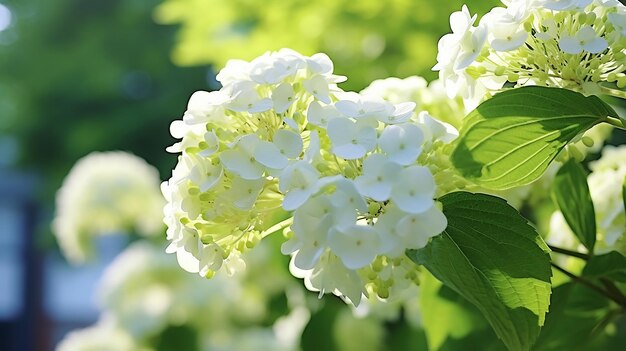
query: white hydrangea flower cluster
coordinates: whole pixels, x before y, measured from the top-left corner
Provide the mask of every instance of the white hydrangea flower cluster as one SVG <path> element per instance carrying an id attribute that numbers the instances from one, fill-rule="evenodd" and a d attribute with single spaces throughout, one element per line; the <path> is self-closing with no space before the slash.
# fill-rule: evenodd
<path id="1" fill-rule="evenodd" d="M 593 95 L 603 88 L 597 83 L 605 82 L 616 83 L 619 88 L 626 88 L 626 7 L 616 0 L 502 0 L 506 7 L 495 7 L 476 24 L 477 16 L 472 16 L 465 5 L 461 11 L 453 13 L 450 18 L 452 32 L 441 38 L 437 60 L 434 70 L 438 71 L 450 96 L 461 95 L 475 104 L 493 92 L 500 90 L 508 82 L 517 86 L 534 85 L 561 87 Z"/>
<path id="2" fill-rule="evenodd" d="M 132 232 L 145 236 L 160 235 L 162 228 L 162 209 L 164 201 L 159 191 L 160 178 L 157 170 L 142 159 L 127 152 L 94 152 L 84 157 L 77 162 L 65 179 L 62 186 L 57 192 L 56 205 L 56 214 L 52 224 L 53 230 L 64 255 L 71 263 L 83 263 L 93 254 L 93 240 L 95 236 Z"/>
<path id="3" fill-rule="evenodd" d="M 131 335 L 124 330 L 115 325 L 113 321 L 105 317 L 96 324 L 90 327 L 73 331 L 67 334 L 63 339 L 56 347 L 56 351 L 83 351 L 88 350 L 111 351 L 151 351 L 152 348 L 142 346 L 137 344 Z"/>
<path id="4" fill-rule="evenodd" d="M 588 177 L 588 184 L 596 215 L 597 237 L 595 252 L 599 254 L 614 250 L 626 254 L 626 216 L 624 212 L 624 204 L 622 194 L 622 188 L 626 174 L 626 146 L 607 146 L 603 149 L 602 156 L 599 160 L 590 163 L 591 173 Z M 550 224 L 550 236 L 556 239 L 565 237 L 576 238 L 558 210 L 553 214 Z M 561 239 L 561 243 L 572 249 L 582 249 L 581 244 L 576 244 L 569 240 Z"/>
<path id="5" fill-rule="evenodd" d="M 358 305 L 363 295 L 387 298 L 391 287 L 412 284 L 417 278 L 415 267 L 404 255 L 404 250 L 424 247 L 429 239 L 445 230 L 447 221 L 434 198 L 442 192 L 435 180 L 438 165 L 429 158 L 431 150 L 455 138 L 456 130 L 451 126 L 436 120 L 427 113 L 413 114 L 415 103 L 409 102 L 394 104 L 374 96 L 342 91 L 335 85 L 346 78 L 334 75 L 332 61 L 324 53 L 307 57 L 290 50 L 266 54 L 250 62 L 232 61 L 216 77 L 224 85 L 220 91 L 194 93 L 182 121 L 172 122 L 172 136 L 183 139 L 168 150 L 182 153 L 170 180 L 161 186 L 168 202 L 165 208 L 165 221 L 168 226 L 169 253 L 176 252 L 181 267 L 204 276 L 211 276 L 224 265 L 230 271 L 242 252 L 255 246 L 265 236 L 283 228 L 289 240 L 282 245 L 282 253 L 292 255 L 293 274 L 303 277 L 308 288 L 322 293 L 333 292 Z"/>
<path id="6" fill-rule="evenodd" d="M 267 294 L 257 292 L 254 285 L 244 284 L 243 277 L 227 279 L 225 275 L 218 275 L 210 285 L 183 272 L 175 261 L 160 248 L 147 242 L 138 241 L 130 246 L 116 258 L 106 270 L 99 284 L 97 297 L 102 310 L 107 312 L 116 325 L 127 331 L 136 339 L 142 339 L 160 333 L 169 325 L 189 325 L 198 330 L 221 329 L 228 329 L 235 323 L 249 323 L 261 320 L 266 311 L 261 308 L 266 305 Z"/>
<path id="7" fill-rule="evenodd" d="M 404 79 L 393 77 L 373 81 L 368 87 L 361 91 L 361 94 L 381 97 L 388 101 L 396 104 L 404 102 L 416 102 L 416 111 L 427 111 L 430 115 L 434 116 L 441 121 L 448 123 L 457 128 L 461 127 L 462 121 L 468 111 L 466 111 L 462 98 L 458 97 L 448 97 L 442 80 L 435 80 L 428 83 L 423 77 L 415 76 L 411 76 Z"/>

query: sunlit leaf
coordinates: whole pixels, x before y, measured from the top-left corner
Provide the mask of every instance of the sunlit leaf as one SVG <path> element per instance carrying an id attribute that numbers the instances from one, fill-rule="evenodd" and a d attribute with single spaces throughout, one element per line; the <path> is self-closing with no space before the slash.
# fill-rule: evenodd
<path id="1" fill-rule="evenodd" d="M 574 138 L 608 117 L 618 115 L 611 107 L 595 96 L 586 97 L 579 93 L 564 89 L 530 86 L 505 91 L 484 102 L 467 116 L 455 149 L 452 155 L 452 162 L 462 175 L 484 187 L 492 189 L 505 189 L 530 183 L 540 177 L 559 152 Z"/>
<path id="2" fill-rule="evenodd" d="M 440 198 L 449 225 L 442 234 L 434 238 L 424 249 L 408 251 L 408 256 L 417 263 L 423 265 L 436 277 L 477 307 L 486 318 L 509 350 L 528 350 L 536 339 L 543 324 L 549 303 L 551 288 L 550 280 L 551 274 L 549 251 L 542 239 L 521 215 L 503 200 L 490 195 L 455 192 Z"/>

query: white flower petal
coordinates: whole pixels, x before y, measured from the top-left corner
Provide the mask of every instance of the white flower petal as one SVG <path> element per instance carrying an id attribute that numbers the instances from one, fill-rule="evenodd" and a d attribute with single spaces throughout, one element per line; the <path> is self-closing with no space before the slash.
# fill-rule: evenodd
<path id="1" fill-rule="evenodd" d="M 323 102 L 327 104 L 331 103 L 329 86 L 327 82 L 323 76 L 317 75 L 303 82 L 304 88 L 318 100 Z"/>
<path id="2" fill-rule="evenodd" d="M 245 154 L 239 151 L 234 150 L 224 150 L 220 155 L 220 160 L 226 169 L 245 179 L 251 180 L 260 178 L 265 170 L 266 169 L 252 157 Z"/>
<path id="3" fill-rule="evenodd" d="M 214 131 L 210 131 L 204 134 L 204 141 L 207 147 L 203 149 L 198 153 L 200 156 L 207 157 L 212 155 L 219 150 L 219 146 L 220 146 L 219 140 L 215 132 Z"/>
<path id="4" fill-rule="evenodd" d="M 361 145 L 355 144 L 346 144 L 342 145 L 333 146 L 332 151 L 338 156 L 343 158 L 347 160 L 356 159 L 363 157 L 367 153 L 367 149 Z"/>
<path id="5" fill-rule="evenodd" d="M 394 106 L 394 110 L 391 116 L 388 118 L 386 123 L 396 123 L 394 124 L 406 122 L 411 116 L 417 105 L 413 102 L 406 102 L 404 103 L 398 104 Z"/>
<path id="6" fill-rule="evenodd" d="M 282 154 L 289 158 L 296 158 L 302 153 L 303 145 L 302 139 L 299 134 L 287 130 L 281 129 L 276 131 L 273 138 L 273 142 L 277 147 L 281 154 Z"/>
<path id="7" fill-rule="evenodd" d="M 416 249 L 423 248 L 428 243 L 428 239 L 441 233 L 447 228 L 447 219 L 440 209 L 436 206 L 433 206 L 429 209 L 422 213 L 407 215 L 397 222 L 397 233 L 401 236 L 404 243 L 408 249 Z"/>
<path id="8" fill-rule="evenodd" d="M 288 83 L 281 83 L 272 93 L 272 99 L 275 112 L 280 114 L 286 111 L 294 102 L 294 91 L 292 86 Z"/>
<path id="9" fill-rule="evenodd" d="M 369 197 L 377 201 L 385 201 L 389 199 L 397 175 L 400 171 L 401 167 L 394 163 L 389 162 L 387 158 L 380 154 L 373 154 L 364 161 L 363 170 L 363 174 L 355 179 L 355 185 L 361 195 Z"/>
<path id="10" fill-rule="evenodd" d="M 583 47 L 581 45 L 579 40 L 574 37 L 568 36 L 562 36 L 559 41 L 559 46 L 562 51 L 569 54 L 578 54 L 582 52 L 583 51 Z"/>
<path id="11" fill-rule="evenodd" d="M 333 253 L 339 257 L 344 265 L 349 269 L 357 269 L 362 268 L 371 263 L 378 254 L 381 245 L 378 233 L 370 226 L 353 225 L 340 231 L 334 228 L 330 230 L 328 237 L 328 244 Z"/>
<path id="12" fill-rule="evenodd" d="M 313 192 L 311 188 L 307 188 L 305 189 L 294 189 L 287 192 L 283 199 L 282 206 L 286 211 L 292 211 L 298 208 L 307 201 Z"/>
<path id="13" fill-rule="evenodd" d="M 340 100 L 342 101 L 337 101 L 334 105 L 336 109 L 344 115 L 348 117 L 354 118 L 358 118 L 360 115 L 359 111 L 360 107 L 360 105 L 353 101 L 347 100 Z"/>
<path id="14" fill-rule="evenodd" d="M 178 263 L 184 270 L 190 273 L 198 273 L 200 269 L 200 261 L 189 252 L 181 248 L 176 252 L 176 254 Z"/>
<path id="15" fill-rule="evenodd" d="M 301 269 L 308 270 L 313 268 L 321 256 L 323 252 L 324 248 L 322 247 L 303 247 L 295 254 L 294 261 L 295 266 Z"/>
<path id="16" fill-rule="evenodd" d="M 354 182 L 346 178 L 342 177 L 331 183 L 336 186 L 335 192 L 330 197 L 334 206 L 339 208 L 356 209 L 362 212 L 366 212 L 368 209 L 367 204 L 357 189 Z"/>
<path id="17" fill-rule="evenodd" d="M 413 166 L 402 170 L 398 176 L 398 180 L 395 184 L 391 196 L 391 198 L 398 207 L 402 210 L 409 213 L 420 213 L 425 211 L 434 205 L 435 184 L 434 179 L 428 168 L 421 166 Z"/>
<path id="18" fill-rule="evenodd" d="M 288 255 L 293 253 L 299 249 L 301 247 L 302 243 L 298 238 L 294 236 L 285 242 L 281 245 L 281 253 L 284 255 Z"/>
<path id="19" fill-rule="evenodd" d="M 318 132 L 316 131 L 311 131 L 309 138 L 309 144 L 304 156 L 304 161 L 311 163 L 319 156 L 321 148 L 321 144 Z"/>
<path id="20" fill-rule="evenodd" d="M 265 181 L 264 179 L 248 180 L 241 178 L 234 178 L 233 181 L 232 186 L 228 193 L 229 197 L 237 207 L 243 210 L 250 209 L 254 204 L 259 194 L 263 188 Z"/>
<path id="21" fill-rule="evenodd" d="M 600 53 L 604 51 L 608 48 L 608 43 L 606 39 L 599 37 L 588 42 L 583 45 L 584 50 L 585 50 L 591 53 L 596 54 Z"/>
<path id="22" fill-rule="evenodd" d="M 312 124 L 322 128 L 326 128 L 328 123 L 330 120 L 341 116 L 340 114 L 333 105 L 322 106 L 319 102 L 313 101 L 309 106 L 307 110 L 307 121 Z"/>
<path id="23" fill-rule="evenodd" d="M 308 65 L 310 70 L 315 73 L 320 74 L 328 74 L 332 73 L 333 69 L 334 69 L 332 60 L 326 54 L 322 53 L 317 53 L 306 59 Z"/>
<path id="24" fill-rule="evenodd" d="M 499 38 L 492 40 L 490 44 L 494 50 L 504 52 L 513 50 L 517 49 L 523 45 L 528 37 L 528 33 L 522 30 L 515 33 L 504 38 Z"/>
<path id="25" fill-rule="evenodd" d="M 269 168 L 275 169 L 279 170 L 285 168 L 288 164 L 288 160 L 286 156 L 282 154 L 276 145 L 272 143 L 264 141 L 261 141 L 257 146 L 254 152 L 254 158 L 261 164 Z"/>
<path id="26" fill-rule="evenodd" d="M 252 107 L 247 110 L 250 113 L 257 113 L 264 112 L 270 110 L 273 106 L 273 102 L 272 100 L 268 98 L 264 98 L 254 103 Z"/>

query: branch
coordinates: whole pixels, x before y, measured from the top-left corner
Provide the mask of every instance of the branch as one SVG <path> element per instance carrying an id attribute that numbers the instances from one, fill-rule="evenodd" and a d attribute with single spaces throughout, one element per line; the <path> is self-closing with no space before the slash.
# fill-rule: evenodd
<path id="1" fill-rule="evenodd" d="M 606 290 L 608 292 L 612 294 L 621 301 L 619 305 L 626 307 L 626 297 L 622 292 L 613 282 L 606 278 L 600 278 L 600 281 Z"/>
<path id="2" fill-rule="evenodd" d="M 578 252 L 553 246 L 552 245 L 548 245 L 549 248 L 553 251 L 557 253 L 566 255 L 579 258 L 585 260 L 589 260 L 591 255 L 587 254 Z"/>
<path id="3" fill-rule="evenodd" d="M 620 296 L 616 296 L 611 292 L 605 290 L 586 279 L 578 276 L 568 271 L 554 263 L 551 263 L 552 267 L 559 271 L 567 276 L 575 282 L 585 286 L 594 291 L 612 300 L 619 305 L 626 308 L 626 301 L 621 300 Z"/>

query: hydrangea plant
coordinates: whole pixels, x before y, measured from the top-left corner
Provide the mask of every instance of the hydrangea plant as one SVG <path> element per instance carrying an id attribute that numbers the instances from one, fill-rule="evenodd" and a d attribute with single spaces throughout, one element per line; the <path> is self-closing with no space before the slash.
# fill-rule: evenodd
<path id="1" fill-rule="evenodd" d="M 171 178 L 161 186 L 168 203 L 164 209 L 169 253 L 175 253 L 181 268 L 208 278 L 223 270 L 230 274 L 245 268 L 241 257 L 270 235 L 284 235 L 281 253 L 291 256 L 290 270 L 311 291 L 336 294 L 353 306 L 391 304 L 416 292 L 415 287 L 425 277 L 431 302 L 445 305 L 432 294 L 442 285 L 478 309 L 508 350 L 548 349 L 563 324 L 559 319 L 569 315 L 570 283 L 552 289 L 563 276 L 595 293 L 604 304 L 593 312 L 600 317 L 590 329 L 604 334 L 606 325 L 626 307 L 622 284 L 626 270 L 626 258 L 612 246 L 624 232 L 615 229 L 624 213 L 618 190 L 597 191 L 593 174 L 609 174 L 610 180 L 599 178 L 600 185 L 624 184 L 619 166 L 603 159 L 593 164 L 588 184 L 580 150 L 569 147 L 579 142 L 591 153 L 606 137 L 593 128 L 602 125 L 624 129 L 623 119 L 599 95 L 623 98 L 626 50 L 623 27 L 625 7 L 614 0 L 511 0 L 485 14 L 480 20 L 465 7 L 450 18 L 452 33 L 441 38 L 437 65 L 441 80 L 428 85 L 418 78 L 380 80 L 358 94 L 337 87 L 346 78 L 334 74 L 332 61 L 324 54 L 306 56 L 287 49 L 267 53 L 250 61 L 231 60 L 216 77 L 223 87 L 218 91 L 194 93 L 181 120 L 173 121 L 170 132 L 179 141 L 167 150 L 180 154 Z M 556 171 L 549 178 L 555 205 L 582 248 L 549 246 L 524 216 L 500 197 L 539 180 L 550 166 Z M 560 266 L 557 254 L 584 260 L 577 273 Z M 424 325 L 428 336 L 452 335 L 451 328 L 435 323 Z M 577 339 L 560 338 L 559 343 L 577 348 Z M 433 93 L 438 86 L 449 98 Z"/>
<path id="2" fill-rule="evenodd" d="M 158 171 L 142 159 L 129 153 L 120 152 L 94 152 L 84 157 L 77 162 L 65 179 L 62 186 L 57 193 L 56 212 L 52 227 L 64 256 L 72 263 L 79 264 L 89 260 L 94 254 L 94 238 L 104 235 L 128 233 L 136 233 L 145 237 L 155 237 L 161 233 L 163 226 L 159 222 L 164 201 L 158 190 L 160 180 Z"/>
<path id="3" fill-rule="evenodd" d="M 293 273 L 305 279 L 310 289 L 323 292 L 334 292 L 358 305 L 362 296 L 376 295 L 387 299 L 391 289 L 412 284 L 417 278 L 404 254 L 404 250 L 423 248 L 429 238 L 442 232 L 448 222 L 434 198 L 443 193 L 436 181 L 437 165 L 437 149 L 455 138 L 457 130 L 425 113 L 414 114 L 415 102 L 392 104 L 381 97 L 342 91 L 335 85 L 345 78 L 334 75 L 332 62 L 324 53 L 306 57 L 289 49 L 264 55 L 250 62 L 232 61 L 217 75 L 224 88 L 214 92 L 196 92 L 191 99 L 183 119 L 172 123 L 172 135 L 183 139 L 168 150 L 182 154 L 170 180 L 163 184 L 163 191 L 169 202 L 165 210 L 170 252 L 176 252 L 182 267 L 209 277 L 222 267 L 228 270 L 237 269 L 240 255 L 267 235 L 285 227 L 288 239 L 282 247 L 283 254 L 291 254 Z"/>

